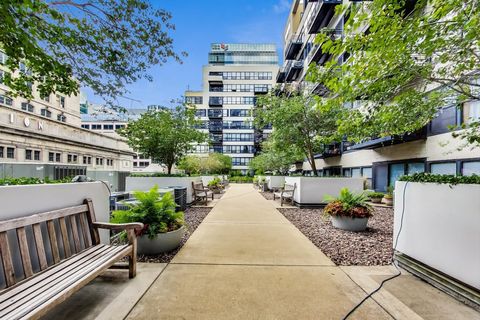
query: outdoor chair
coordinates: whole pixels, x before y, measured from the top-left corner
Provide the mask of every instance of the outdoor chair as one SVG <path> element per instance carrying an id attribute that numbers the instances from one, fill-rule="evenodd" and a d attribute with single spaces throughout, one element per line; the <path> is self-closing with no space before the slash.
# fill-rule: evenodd
<path id="1" fill-rule="evenodd" d="M 208 202 L 208 199 L 210 196 L 213 202 L 214 198 L 214 193 L 211 191 L 206 187 L 204 187 L 202 182 L 201 181 L 199 182 L 192 182 L 192 186 L 194 199 L 195 204 L 198 201 L 203 201 L 206 206 Z"/>
<path id="2" fill-rule="evenodd" d="M 296 183 L 292 184 L 294 185 L 286 184 L 285 184 L 284 188 L 280 191 L 274 192 L 274 201 L 276 198 L 280 198 L 281 203 L 281 207 L 285 201 L 290 201 L 293 206 L 294 200 L 294 195 L 296 187 Z"/>

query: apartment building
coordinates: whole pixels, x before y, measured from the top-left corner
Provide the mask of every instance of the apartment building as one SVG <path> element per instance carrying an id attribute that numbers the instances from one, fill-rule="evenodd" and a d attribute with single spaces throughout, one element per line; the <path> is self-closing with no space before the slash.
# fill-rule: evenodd
<path id="1" fill-rule="evenodd" d="M 146 108 L 130 108 L 121 112 L 107 108 L 105 106 L 87 103 L 85 109 L 86 109 L 81 115 L 81 127 L 87 130 L 89 130 L 119 139 L 124 139 L 117 132 L 117 130 L 127 127 L 129 121 L 134 121 L 141 117 L 142 114 L 150 110 L 154 110 L 158 106 L 149 106 Z M 134 172 L 138 172 L 145 171 L 145 169 L 152 165 L 152 160 L 137 152 L 133 155 L 132 170 Z"/>
<path id="2" fill-rule="evenodd" d="M 438 116 L 425 127 L 413 134 L 372 139 L 356 145 L 345 141 L 327 146 L 322 154 L 316 155 L 316 164 L 319 174 L 324 176 L 341 175 L 351 177 L 363 177 L 367 179 L 370 188 L 383 192 L 402 175 L 418 172 L 426 172 L 463 175 L 480 174 L 480 149 L 458 148 L 464 143 L 452 137 L 448 126 L 455 126 L 467 122 L 472 118 L 480 118 L 480 101 L 473 101 L 461 105 L 447 105 L 439 111 Z M 358 2 L 343 0 L 294 0 L 289 14 L 284 33 L 284 64 L 277 75 L 276 80 L 279 85 L 288 85 L 308 94 L 324 95 L 328 93 L 322 83 L 308 83 L 305 78 L 308 67 L 312 62 L 321 65 L 333 58 L 322 51 L 314 42 L 315 36 L 325 27 L 334 38 L 342 35 L 344 23 L 349 19 L 349 9 L 340 15 L 335 15 L 335 7 L 343 3 L 350 6 L 358 5 Z M 311 166 L 305 161 L 297 166 L 297 172 L 302 172 L 306 175 L 312 175 Z M 340 64 L 349 58 L 347 54 L 337 59 Z"/>
<path id="3" fill-rule="evenodd" d="M 41 97 L 36 90 L 36 84 L 32 83 L 33 99 L 29 100 L 19 97 L 13 98 L 8 95 L 9 88 L 2 83 L 3 74 L 9 70 L 4 66 L 7 56 L 0 50 L 0 178 L 7 177 L 33 177 L 57 179 L 79 175 L 87 175 L 94 179 L 108 180 L 115 190 L 122 189 L 125 177 L 132 169 L 132 161 L 134 154 L 123 140 L 87 130 L 81 127 L 80 106 L 80 96 L 65 96 L 60 94 Z"/>
<path id="4" fill-rule="evenodd" d="M 253 128 L 253 110 L 255 106 L 257 96 L 268 92 L 275 83 L 275 78 L 278 72 L 278 55 L 274 44 L 224 44 L 216 43 L 211 45 L 211 50 L 208 55 L 208 65 L 203 67 L 203 89 L 199 91 L 187 91 L 185 95 L 186 103 L 196 107 L 196 113 L 202 124 L 199 129 L 209 134 L 210 140 L 209 144 L 196 145 L 194 153 L 204 155 L 213 152 L 223 153 L 232 157 L 233 169 L 247 173 L 250 161 L 258 151 L 261 142 L 270 132 L 272 128 Z"/>

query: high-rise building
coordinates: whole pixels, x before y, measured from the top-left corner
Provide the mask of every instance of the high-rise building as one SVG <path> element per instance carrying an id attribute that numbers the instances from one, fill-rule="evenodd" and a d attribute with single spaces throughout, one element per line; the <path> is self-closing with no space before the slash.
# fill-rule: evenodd
<path id="1" fill-rule="evenodd" d="M 324 176 L 341 175 L 349 177 L 364 177 L 368 183 L 368 187 L 380 191 L 386 191 L 388 186 L 393 186 L 395 181 L 402 175 L 418 172 L 465 175 L 480 174 L 480 149 L 460 148 L 465 142 L 452 137 L 449 127 L 457 127 L 480 117 L 480 101 L 468 101 L 459 106 L 455 104 L 445 106 L 438 111 L 438 116 L 423 128 L 415 133 L 371 139 L 358 144 L 342 141 L 326 146 L 324 152 L 315 156 L 318 174 Z M 319 45 L 314 42 L 316 35 L 321 32 L 328 32 L 333 38 L 343 36 L 345 23 L 350 17 L 353 6 L 360 5 L 358 1 L 336 0 L 293 0 L 284 33 L 284 63 L 275 80 L 280 85 L 288 85 L 306 94 L 315 94 L 321 96 L 328 96 L 328 92 L 322 83 L 309 83 L 305 77 L 311 62 L 321 66 L 334 57 L 322 51 Z M 312 169 L 308 162 L 304 161 L 302 166 L 297 167 L 298 172 L 307 175 L 313 174 Z M 349 52 L 340 57 L 335 57 L 340 65 L 349 59 Z M 341 4 L 345 5 L 342 13 L 337 15 L 335 9 Z M 368 31 L 368 25 L 361 27 L 358 32 Z M 357 101 L 359 106 L 363 101 Z M 355 102 L 352 107 L 357 107 Z"/>
<path id="2" fill-rule="evenodd" d="M 208 55 L 208 64 L 203 69 L 203 89 L 199 91 L 189 91 L 185 93 L 186 103 L 195 106 L 197 117 L 202 121 L 201 130 L 209 133 L 210 143 L 197 145 L 194 152 L 203 155 L 213 152 L 223 153 L 232 157 L 233 169 L 246 173 L 250 161 L 258 150 L 261 140 L 270 132 L 271 128 L 253 128 L 253 110 L 255 106 L 257 96 L 268 92 L 275 83 L 275 78 L 278 72 L 278 57 L 275 44 L 220 44 L 216 43 L 211 45 L 211 50 Z"/>

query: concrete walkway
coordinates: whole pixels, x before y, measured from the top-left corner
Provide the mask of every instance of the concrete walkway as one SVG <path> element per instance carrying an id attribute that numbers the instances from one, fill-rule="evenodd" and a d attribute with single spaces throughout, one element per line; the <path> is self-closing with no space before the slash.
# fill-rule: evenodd
<path id="1" fill-rule="evenodd" d="M 365 293 L 341 268 L 337 267 L 295 227 L 277 211 L 271 201 L 265 200 L 250 184 L 231 186 L 173 260 L 166 268 L 130 313 L 128 319 L 318 319 L 341 319 L 359 301 L 364 297 Z M 374 301 L 368 300 L 350 319 L 391 319 L 390 315 Z"/>

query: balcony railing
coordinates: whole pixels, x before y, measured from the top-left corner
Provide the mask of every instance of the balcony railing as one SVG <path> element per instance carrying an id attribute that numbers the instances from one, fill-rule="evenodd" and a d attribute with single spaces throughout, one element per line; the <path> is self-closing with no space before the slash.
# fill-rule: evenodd
<path id="1" fill-rule="evenodd" d="M 285 52 L 285 60 L 291 60 L 296 59 L 297 56 L 303 44 L 303 39 L 302 34 L 294 34 L 288 39 L 287 44 Z"/>
<path id="2" fill-rule="evenodd" d="M 302 72 L 303 68 L 303 61 L 294 61 L 290 60 L 292 61 L 288 61 L 285 70 L 286 68 L 286 77 L 285 82 L 290 82 L 298 80 L 298 79 Z"/>
<path id="3" fill-rule="evenodd" d="M 312 14 L 307 24 L 307 30 L 309 34 L 313 34 L 317 33 L 322 28 L 327 26 L 331 19 L 334 15 L 335 11 L 335 6 L 341 4 L 342 4 L 342 0 L 319 0 L 315 6 L 314 6 Z"/>
<path id="4" fill-rule="evenodd" d="M 219 110 L 208 110 L 208 117 L 211 118 L 222 118 L 223 114 L 223 110 L 221 109 Z"/>
<path id="5" fill-rule="evenodd" d="M 221 97 L 210 97 L 209 100 L 209 105 L 212 106 L 222 106 L 223 104 L 223 98 Z"/>

